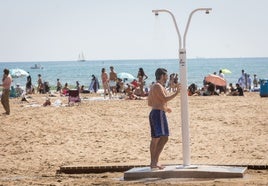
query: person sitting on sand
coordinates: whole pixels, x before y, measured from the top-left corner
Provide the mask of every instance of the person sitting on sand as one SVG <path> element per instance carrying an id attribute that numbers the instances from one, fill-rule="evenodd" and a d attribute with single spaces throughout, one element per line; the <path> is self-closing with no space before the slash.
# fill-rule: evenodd
<path id="1" fill-rule="evenodd" d="M 80 88 L 79 92 L 82 93 L 90 93 L 90 91 L 89 90 L 85 90 L 85 88 L 83 84 Z"/>
<path id="2" fill-rule="evenodd" d="M 127 88 L 125 89 L 125 93 L 127 96 L 126 100 L 127 99 L 128 99 L 132 100 L 135 99 L 135 96 L 132 90 L 132 89 L 131 85 L 127 83 Z"/>
<path id="3" fill-rule="evenodd" d="M 66 96 L 67 96 L 70 89 L 69 90 L 68 83 L 65 83 L 65 84 L 61 91 L 61 95 Z"/>
<path id="4" fill-rule="evenodd" d="M 188 87 L 188 96 L 191 96 L 196 94 L 197 92 L 197 85 L 193 83 Z"/>
<path id="5" fill-rule="evenodd" d="M 50 98 L 46 98 L 46 100 L 43 105 L 44 106 L 50 106 L 51 105 Z"/>
<path id="6" fill-rule="evenodd" d="M 116 91 L 119 93 L 123 93 L 124 91 L 124 83 L 122 79 L 118 78 L 117 80 L 116 87 Z"/>
<path id="7" fill-rule="evenodd" d="M 139 85 L 138 81 L 135 79 L 131 82 L 131 85 L 134 87 L 132 88 L 137 88 Z"/>
<path id="8" fill-rule="evenodd" d="M 203 95 L 206 96 L 219 95 L 215 90 L 215 85 L 211 83 L 208 83 L 207 88 Z"/>
<path id="9" fill-rule="evenodd" d="M 15 93 L 16 91 L 16 97 L 21 97 L 24 91 L 21 87 L 20 84 L 16 84 Z"/>
<path id="10" fill-rule="evenodd" d="M 232 83 L 229 83 L 229 94 L 227 95 L 232 95 L 236 93 L 236 89 L 233 87 Z"/>
<path id="11" fill-rule="evenodd" d="M 133 89 L 131 85 L 132 84 L 127 84 L 127 88 L 124 90 L 126 95 L 126 99 L 131 100 L 144 100 L 148 98 L 145 97 L 141 97 L 136 95 L 133 91 L 137 90 L 135 89 Z"/>
<path id="12" fill-rule="evenodd" d="M 133 90 L 134 95 L 138 96 L 145 97 L 145 95 L 143 91 L 140 87 L 138 87 Z"/>
<path id="13" fill-rule="evenodd" d="M 233 93 L 232 95 L 235 96 L 244 96 L 244 92 L 242 88 L 239 84 L 240 83 L 236 83 L 236 89 Z"/>

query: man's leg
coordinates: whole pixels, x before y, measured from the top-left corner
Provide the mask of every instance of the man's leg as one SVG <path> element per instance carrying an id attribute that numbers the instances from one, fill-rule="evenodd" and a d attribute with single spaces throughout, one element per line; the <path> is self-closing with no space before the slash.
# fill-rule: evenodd
<path id="1" fill-rule="evenodd" d="M 168 136 L 161 136 L 159 142 L 158 141 L 158 146 L 156 150 L 157 150 L 156 153 L 156 162 L 158 163 L 160 155 L 164 148 L 164 147 L 168 140 Z"/>
<path id="2" fill-rule="evenodd" d="M 151 162 L 150 164 L 151 168 L 155 167 L 157 166 L 156 155 L 157 148 L 160 138 L 153 138 L 151 139 L 150 148 Z"/>
<path id="3" fill-rule="evenodd" d="M 2 94 L 1 100 L 1 104 L 2 104 L 5 111 L 6 111 L 4 103 L 4 98 Z"/>
<path id="4" fill-rule="evenodd" d="M 158 164 L 159 157 L 164 147 L 168 140 L 168 136 L 162 136 L 159 138 L 152 138 L 150 146 L 151 160 L 151 168 L 157 168 L 161 169 L 164 168 L 159 165 Z"/>
<path id="5" fill-rule="evenodd" d="M 10 114 L 9 100 L 9 96 L 10 92 L 9 90 L 4 90 L 1 98 L 1 102 L 6 112 L 6 114 Z"/>

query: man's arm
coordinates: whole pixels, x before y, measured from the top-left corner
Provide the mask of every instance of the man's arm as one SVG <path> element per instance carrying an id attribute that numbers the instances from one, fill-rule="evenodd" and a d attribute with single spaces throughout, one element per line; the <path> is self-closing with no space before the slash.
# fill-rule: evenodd
<path id="1" fill-rule="evenodd" d="M 180 85 L 177 86 L 177 90 L 174 94 L 170 95 L 167 95 L 165 94 L 163 89 L 162 89 L 160 86 L 156 88 L 160 90 L 156 90 L 160 92 L 159 100 L 160 99 L 162 99 L 163 102 L 167 102 L 171 100 L 177 96 L 180 91 Z"/>

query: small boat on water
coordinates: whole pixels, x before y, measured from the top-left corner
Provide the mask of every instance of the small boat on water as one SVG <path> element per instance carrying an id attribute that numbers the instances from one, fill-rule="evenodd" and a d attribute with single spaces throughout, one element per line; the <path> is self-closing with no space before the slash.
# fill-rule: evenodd
<path id="1" fill-rule="evenodd" d="M 84 56 L 83 52 L 81 52 L 78 57 L 78 62 L 85 62 L 86 61 Z"/>
<path id="2" fill-rule="evenodd" d="M 44 67 L 39 64 L 34 64 L 36 65 L 29 67 L 32 69 L 44 69 L 42 68 Z"/>

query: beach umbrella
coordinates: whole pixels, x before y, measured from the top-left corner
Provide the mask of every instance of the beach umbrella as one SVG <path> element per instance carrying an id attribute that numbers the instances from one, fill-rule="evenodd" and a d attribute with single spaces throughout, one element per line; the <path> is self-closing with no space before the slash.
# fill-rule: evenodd
<path id="1" fill-rule="evenodd" d="M 135 79 L 135 77 L 131 74 L 126 72 L 122 72 L 117 74 L 117 78 L 119 78 L 123 80 L 130 80 L 130 81 Z"/>
<path id="2" fill-rule="evenodd" d="M 212 74 L 211 74 L 205 77 L 205 79 L 206 82 L 209 82 L 215 85 L 220 86 L 226 86 L 226 80 L 222 78 L 219 76 Z"/>
<path id="3" fill-rule="evenodd" d="M 13 78 L 17 78 L 27 76 L 29 75 L 29 73 L 22 69 L 17 68 L 15 69 L 10 69 L 10 74 Z"/>
<path id="4" fill-rule="evenodd" d="M 231 74 L 232 73 L 229 69 L 225 68 L 223 69 L 221 69 L 223 74 Z"/>

